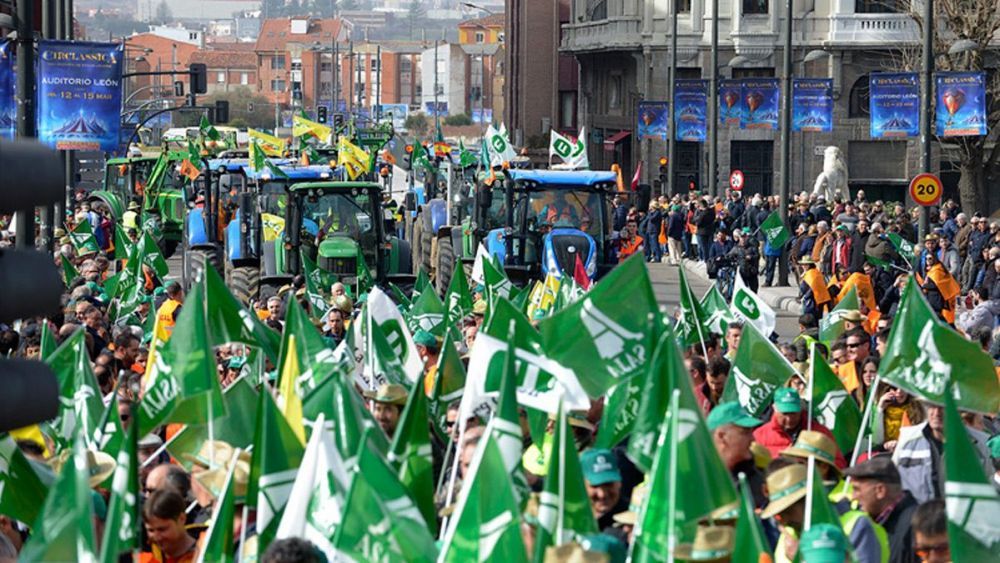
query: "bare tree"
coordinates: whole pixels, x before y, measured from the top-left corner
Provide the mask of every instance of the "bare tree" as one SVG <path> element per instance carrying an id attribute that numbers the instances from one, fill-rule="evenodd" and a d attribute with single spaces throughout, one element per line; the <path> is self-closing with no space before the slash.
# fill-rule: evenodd
<path id="1" fill-rule="evenodd" d="M 987 136 L 938 138 L 938 142 L 957 158 L 960 172 L 959 188 L 960 202 L 963 210 L 988 214 L 990 205 L 988 187 L 1000 179 L 1000 75 L 983 66 L 991 45 L 996 50 L 994 39 L 1000 29 L 1000 11 L 995 0 L 935 0 L 935 25 L 934 57 L 936 71 L 987 71 L 986 102 Z M 896 59 L 901 70 L 921 71 L 920 42 L 903 49 Z M 952 55 L 947 52 L 958 40 L 969 39 L 977 45 L 976 49 Z M 918 4 L 910 3 L 910 13 L 922 35 L 924 21 Z"/>

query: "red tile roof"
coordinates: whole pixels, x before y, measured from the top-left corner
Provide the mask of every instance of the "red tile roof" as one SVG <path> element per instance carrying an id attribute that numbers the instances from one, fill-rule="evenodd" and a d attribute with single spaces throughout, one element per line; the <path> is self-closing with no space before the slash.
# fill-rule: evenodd
<path id="1" fill-rule="evenodd" d="M 501 28 L 505 26 L 505 14 L 501 13 L 490 15 L 480 18 L 463 21 L 459 23 L 459 27 L 464 27 L 468 26 L 477 27 L 481 26 L 486 27 L 499 27 Z"/>
<path id="2" fill-rule="evenodd" d="M 243 69 L 256 69 L 257 65 L 257 58 L 256 54 L 252 52 L 216 49 L 212 50 L 202 50 L 194 52 L 191 57 L 190 62 L 195 63 L 205 63 L 209 69 L 220 69 L 224 68 Z"/>
<path id="3" fill-rule="evenodd" d="M 258 52 L 278 52 L 287 51 L 286 46 L 288 42 L 307 44 L 318 42 L 323 43 L 328 43 L 340 34 L 343 23 L 340 19 L 309 19 L 308 34 L 291 34 L 291 18 L 268 19 L 263 22 L 254 50 Z"/>

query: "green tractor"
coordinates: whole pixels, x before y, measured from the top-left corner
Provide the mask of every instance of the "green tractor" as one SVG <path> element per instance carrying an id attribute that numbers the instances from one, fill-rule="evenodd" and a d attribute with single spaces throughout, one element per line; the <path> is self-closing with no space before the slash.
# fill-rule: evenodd
<path id="1" fill-rule="evenodd" d="M 412 286 L 413 280 L 409 244 L 394 235 L 382 206 L 382 191 L 379 184 L 371 182 L 322 181 L 295 183 L 288 187 L 283 219 L 280 224 L 262 225 L 260 236 L 262 254 L 257 271 L 249 275 L 258 277 L 260 298 L 265 299 L 293 280 L 294 276 L 305 273 L 301 255 L 314 262 L 319 270 L 332 275 L 347 286 L 355 297 L 368 289 L 367 283 L 383 285 L 389 282 L 402 286 Z M 242 267 L 239 276 L 245 276 L 247 267 Z"/>
<path id="2" fill-rule="evenodd" d="M 140 229 L 152 233 L 160 246 L 165 257 L 169 258 L 175 251 L 182 238 L 186 209 L 183 185 L 183 179 L 174 171 L 181 159 L 178 155 L 168 155 L 113 158 L 106 161 L 102 190 L 93 191 L 89 197 L 90 204 L 105 206 L 116 223 L 121 222 L 130 202 L 141 202 Z M 158 162 L 162 157 L 165 170 L 149 185 Z"/>

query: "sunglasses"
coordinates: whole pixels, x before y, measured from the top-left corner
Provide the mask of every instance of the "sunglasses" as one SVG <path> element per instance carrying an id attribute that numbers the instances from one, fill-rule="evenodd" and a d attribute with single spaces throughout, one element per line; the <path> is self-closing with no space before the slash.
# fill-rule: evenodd
<path id="1" fill-rule="evenodd" d="M 857 348 L 862 346 L 865 344 L 862 342 L 858 342 L 854 343 L 846 343 L 846 347 L 849 348 Z"/>
<path id="2" fill-rule="evenodd" d="M 939 544 L 930 546 L 916 546 L 914 550 L 916 555 L 922 560 L 926 560 L 932 553 L 944 554 L 949 552 L 950 548 L 948 543 Z"/>

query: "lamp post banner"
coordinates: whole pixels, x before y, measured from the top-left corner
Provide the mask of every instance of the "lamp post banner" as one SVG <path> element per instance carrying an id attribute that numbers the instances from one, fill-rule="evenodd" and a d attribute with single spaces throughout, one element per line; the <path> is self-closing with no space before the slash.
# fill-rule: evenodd
<path id="1" fill-rule="evenodd" d="M 833 80 L 826 78 L 821 79 L 809 78 L 794 78 L 792 84 L 792 130 L 796 132 L 831 132 L 833 128 Z"/>
<path id="2" fill-rule="evenodd" d="M 669 120 L 669 103 L 660 101 L 644 101 L 638 103 L 638 116 L 637 135 L 640 139 L 651 138 L 667 139 Z"/>
<path id="3" fill-rule="evenodd" d="M 918 73 L 871 73 L 870 78 L 870 134 L 871 138 L 918 137 L 920 122 L 920 86 Z"/>
<path id="4" fill-rule="evenodd" d="M 707 80 L 693 79 L 675 80 L 675 104 L 674 121 L 677 141 L 705 142 L 707 138 Z"/>
<path id="5" fill-rule="evenodd" d="M 14 139 L 16 130 L 17 107 L 15 97 L 16 86 L 13 47 L 13 42 L 5 39 L 0 41 L 0 139 Z"/>
<path id="6" fill-rule="evenodd" d="M 986 74 L 982 72 L 940 72 L 935 74 L 936 110 L 936 135 L 943 137 L 974 136 L 983 136 L 987 134 L 986 103 Z"/>
<path id="7" fill-rule="evenodd" d="M 720 80 L 719 93 L 719 116 L 720 124 L 725 125 L 739 125 L 742 120 L 742 116 L 744 109 L 742 90 L 742 80 L 736 79 L 725 79 Z"/>
<path id="8" fill-rule="evenodd" d="M 744 105 L 744 110 L 741 116 L 741 129 L 756 129 L 779 130 L 779 121 L 781 89 L 778 78 L 751 78 L 742 80 L 742 101 Z"/>
<path id="9" fill-rule="evenodd" d="M 38 74 L 37 99 L 37 132 L 39 141 L 59 150 L 96 150 L 113 151 L 118 148 L 122 103 L 121 92 L 123 52 L 121 44 L 44 40 L 39 42 L 37 62 Z"/>

